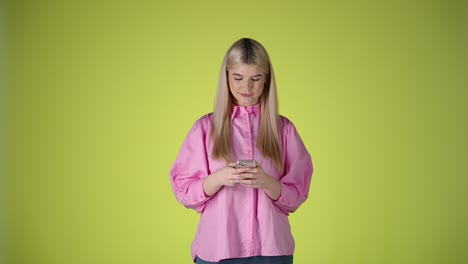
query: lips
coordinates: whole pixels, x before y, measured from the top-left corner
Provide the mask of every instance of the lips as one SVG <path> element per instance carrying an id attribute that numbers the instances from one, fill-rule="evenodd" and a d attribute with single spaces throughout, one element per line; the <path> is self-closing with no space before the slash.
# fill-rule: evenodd
<path id="1" fill-rule="evenodd" d="M 240 93 L 241 96 L 246 97 L 250 97 L 254 94 L 248 94 Z"/>

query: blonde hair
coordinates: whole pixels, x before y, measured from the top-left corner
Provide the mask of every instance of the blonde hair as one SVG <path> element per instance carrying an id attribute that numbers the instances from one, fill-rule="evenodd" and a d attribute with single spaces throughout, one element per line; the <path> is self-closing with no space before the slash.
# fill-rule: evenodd
<path id="1" fill-rule="evenodd" d="M 223 159 L 228 162 L 232 162 L 231 131 L 231 106 L 233 103 L 233 96 L 230 91 L 228 81 L 228 71 L 235 65 L 240 63 L 247 64 L 254 64 L 263 70 L 266 75 L 266 79 L 265 86 L 262 93 L 259 98 L 261 112 L 258 141 L 257 146 L 264 157 L 269 158 L 273 163 L 276 169 L 282 172 L 283 166 L 283 158 L 281 152 L 279 141 L 279 123 L 278 104 L 275 79 L 270 59 L 266 50 L 260 43 L 252 39 L 244 38 L 235 42 L 228 50 L 224 58 L 221 68 L 219 78 L 218 88 L 213 115 L 214 119 L 211 136 L 214 143 L 212 155 L 214 159 Z"/>

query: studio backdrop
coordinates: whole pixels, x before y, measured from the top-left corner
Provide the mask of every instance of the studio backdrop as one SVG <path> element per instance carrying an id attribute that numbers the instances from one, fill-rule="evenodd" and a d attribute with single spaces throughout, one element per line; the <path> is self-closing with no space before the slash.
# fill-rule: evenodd
<path id="1" fill-rule="evenodd" d="M 1 237 L 0 262 L 8 264 L 191 263 L 190 247 L 199 217 L 195 211 L 186 209 L 175 200 L 169 181 L 169 170 L 188 131 L 199 117 L 212 111 L 222 59 L 229 46 L 241 37 L 253 38 L 263 44 L 270 54 L 277 80 L 280 112 L 294 123 L 312 157 L 315 168 L 308 200 L 289 217 L 296 242 L 295 263 L 393 263 L 397 264 L 468 263 L 466 248 L 468 244 L 467 175 L 467 160 L 468 14 L 466 1 L 449 0 L 343 1 L 187 1 L 121 0 L 105 1 L 4 0 L 1 5 L 2 124 Z"/>

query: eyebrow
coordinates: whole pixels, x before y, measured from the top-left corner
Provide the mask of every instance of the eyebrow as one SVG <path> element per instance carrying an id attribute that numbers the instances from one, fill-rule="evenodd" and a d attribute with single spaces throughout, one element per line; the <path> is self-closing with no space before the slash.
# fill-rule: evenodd
<path id="1" fill-rule="evenodd" d="M 251 76 L 251 78 L 256 77 L 260 77 L 263 75 L 261 74 L 256 74 L 258 75 Z M 238 73 L 233 73 L 233 75 L 240 76 L 240 77 L 244 77 L 244 76 Z"/>

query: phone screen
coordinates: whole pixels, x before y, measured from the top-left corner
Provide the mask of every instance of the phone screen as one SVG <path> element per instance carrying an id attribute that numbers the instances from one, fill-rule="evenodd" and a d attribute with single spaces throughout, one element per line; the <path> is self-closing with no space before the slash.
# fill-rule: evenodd
<path id="1" fill-rule="evenodd" d="M 256 166 L 256 161 L 254 160 L 238 160 L 236 163 L 236 167 L 239 168 L 255 168 Z"/>

